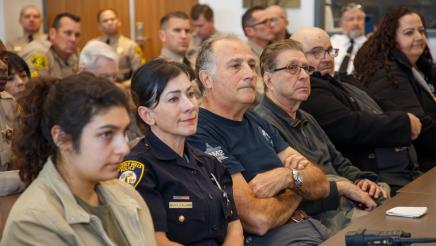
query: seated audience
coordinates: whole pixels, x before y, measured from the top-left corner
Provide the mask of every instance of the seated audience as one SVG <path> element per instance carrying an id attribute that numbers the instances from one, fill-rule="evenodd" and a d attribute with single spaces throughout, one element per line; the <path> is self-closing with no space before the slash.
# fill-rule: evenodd
<path id="1" fill-rule="evenodd" d="M 325 133 L 313 117 L 299 108 L 301 103 L 307 100 L 310 94 L 310 75 L 314 71 L 313 67 L 307 65 L 307 61 L 300 43 L 291 39 L 287 39 L 267 46 L 262 53 L 260 61 L 261 72 L 265 83 L 265 95 L 260 103 L 254 110 L 275 127 L 288 144 L 314 163 L 319 164 L 330 180 L 335 181 L 340 198 L 347 198 L 340 202 L 340 207 L 333 211 L 322 211 L 317 215 L 323 224 L 333 231 L 339 230 L 346 226 L 353 219 L 366 214 L 367 213 L 356 207 L 353 202 L 361 203 L 368 212 L 377 206 L 375 201 L 380 198 L 386 198 L 386 192 L 374 182 L 379 178 L 374 172 L 360 170 L 338 152 Z"/>
<path id="2" fill-rule="evenodd" d="M 355 61 L 355 71 L 357 76 L 363 84 L 368 92 L 375 96 L 381 97 L 389 100 L 391 104 L 384 106 L 383 110 L 390 111 L 395 110 L 412 113 L 418 117 L 422 123 L 422 132 L 414 142 L 422 171 L 430 170 L 436 163 L 436 105 L 434 97 L 435 77 L 436 72 L 433 67 L 433 60 L 428 46 L 424 19 L 420 13 L 412 9 L 401 7 L 388 12 L 383 18 L 375 32 L 357 54 Z"/>
<path id="3" fill-rule="evenodd" d="M 198 56 L 196 66 L 196 74 L 203 96 L 203 100 L 199 113 L 199 127 L 197 133 L 189 138 L 189 142 L 206 153 L 216 157 L 231 173 L 233 182 L 233 193 L 238 211 L 246 236 L 245 243 L 249 245 L 290 245 L 296 243 L 318 245 L 329 236 L 328 230 L 318 221 L 308 217 L 302 210 L 297 209 L 303 199 L 314 200 L 328 196 L 337 192 L 333 186 L 329 186 L 327 179 L 319 167 L 311 163 L 288 145 L 281 137 L 275 128 L 262 119 L 249 109 L 255 100 L 256 92 L 255 88 L 257 76 L 255 69 L 256 65 L 255 59 L 248 45 L 233 35 L 209 38 L 203 45 Z M 335 206 L 334 202 L 327 204 Z"/>
<path id="4" fill-rule="evenodd" d="M 24 60 L 16 54 L 12 52 L 7 52 L 8 60 L 8 80 L 5 87 L 5 91 L 12 95 L 16 99 L 18 99 L 20 94 L 22 94 L 25 89 L 25 85 L 30 78 L 30 71 L 28 66 Z"/>
<path id="5" fill-rule="evenodd" d="M 232 192 L 232 181 L 230 175 L 226 170 L 216 159 L 205 154 L 186 143 L 186 138 L 197 131 L 198 104 L 191 81 L 194 76 L 191 68 L 182 64 L 158 58 L 149 62 L 138 70 L 134 75 L 132 81 L 132 93 L 138 107 L 137 111 L 139 116 L 150 128 L 149 132 L 132 150 L 120 167 L 120 178 L 135 187 L 139 191 L 150 208 L 155 228 L 156 242 L 161 245 L 243 245 L 243 232 L 234 203 Z"/>
<path id="6" fill-rule="evenodd" d="M 1 245 L 156 245 L 153 235 L 153 227 L 151 217 L 147 206 L 139 194 L 131 187 L 116 179 L 120 162 L 129 151 L 125 138 L 125 132 L 129 123 L 127 99 L 123 93 L 108 81 L 87 73 L 67 77 L 61 80 L 39 78 L 29 82 L 32 89 L 20 102 L 23 107 L 23 111 L 19 120 L 20 126 L 13 144 L 13 148 L 21 178 L 28 186 L 13 206 L 6 223 Z"/>
<path id="7" fill-rule="evenodd" d="M 301 104 L 301 108 L 312 115 L 316 119 L 338 150 L 356 166 L 362 170 L 376 172 L 379 176 L 381 181 L 389 184 L 393 193 L 419 175 L 415 151 L 411 143 L 420 135 L 421 125 L 420 120 L 410 113 L 400 112 L 384 112 L 376 102 L 362 90 L 352 85 L 346 80 L 338 80 L 332 77 L 334 73 L 334 58 L 337 54 L 337 50 L 332 47 L 328 34 L 322 29 L 311 27 L 297 30 L 291 38 L 302 43 L 308 64 L 314 67 L 316 72 L 311 75 L 311 96 Z M 342 76 L 352 82 L 356 80 L 351 76 Z"/>

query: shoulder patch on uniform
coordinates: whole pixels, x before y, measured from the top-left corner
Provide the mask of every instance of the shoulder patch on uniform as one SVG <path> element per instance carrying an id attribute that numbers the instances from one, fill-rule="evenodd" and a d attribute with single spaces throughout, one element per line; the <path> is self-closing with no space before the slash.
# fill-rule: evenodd
<path id="1" fill-rule="evenodd" d="M 139 55 L 137 56 L 142 56 L 143 52 L 142 54 L 142 50 L 139 45 L 135 45 L 135 54 Z"/>
<path id="2" fill-rule="evenodd" d="M 142 180 L 145 167 L 143 163 L 133 160 L 126 160 L 120 164 L 119 171 L 120 173 L 119 180 L 131 185 L 135 188 L 139 183 Z"/>
<path id="3" fill-rule="evenodd" d="M 136 44 L 135 47 L 135 54 L 140 57 L 140 63 L 141 65 L 145 64 L 146 60 L 143 56 L 143 54 L 142 50 L 140 46 Z"/>
<path id="4" fill-rule="evenodd" d="M 38 71 L 32 71 L 31 74 L 31 78 L 35 78 L 40 77 L 40 75 Z"/>
<path id="5" fill-rule="evenodd" d="M 42 54 L 36 54 L 30 57 L 30 65 L 34 68 L 38 70 L 42 70 L 48 67 L 48 57 Z"/>

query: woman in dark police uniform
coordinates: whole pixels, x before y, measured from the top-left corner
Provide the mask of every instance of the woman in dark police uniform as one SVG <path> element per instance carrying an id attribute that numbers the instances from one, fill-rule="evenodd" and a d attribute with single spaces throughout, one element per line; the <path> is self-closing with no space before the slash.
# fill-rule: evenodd
<path id="1" fill-rule="evenodd" d="M 205 154 L 186 143 L 186 138 L 196 132 L 197 126 L 198 104 L 191 81 L 193 77 L 193 71 L 185 65 L 160 59 L 156 59 L 144 65 L 134 74 L 131 87 L 133 97 L 138 108 L 138 115 L 150 128 L 149 132 L 132 150 L 120 167 L 120 179 L 134 186 L 141 194 L 150 208 L 155 228 L 156 241 L 161 245 L 243 245 L 242 227 L 237 214 L 232 195 L 232 184 L 231 177 L 222 165 L 215 158 Z"/>

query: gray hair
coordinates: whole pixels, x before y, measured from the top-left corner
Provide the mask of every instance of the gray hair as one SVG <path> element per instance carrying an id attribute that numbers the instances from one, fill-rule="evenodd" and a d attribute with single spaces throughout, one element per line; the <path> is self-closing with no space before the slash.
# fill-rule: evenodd
<path id="1" fill-rule="evenodd" d="M 118 64 L 119 57 L 118 56 L 114 49 L 105 43 L 97 40 L 91 40 L 85 45 L 80 54 L 79 62 L 79 66 L 81 66 L 87 68 L 94 68 L 96 65 L 98 59 L 101 58 L 105 58 L 113 61 Z"/>
<path id="2" fill-rule="evenodd" d="M 207 71 L 211 76 L 215 76 L 216 69 L 215 58 L 216 55 L 213 50 L 213 45 L 217 42 L 223 40 L 235 40 L 244 43 L 240 38 L 233 34 L 226 34 L 222 35 L 214 35 L 210 38 L 203 42 L 196 60 L 195 68 L 195 72 L 197 83 L 199 87 L 200 92 L 203 93 L 205 89 L 201 80 L 200 81 L 199 73 L 202 71 Z"/>

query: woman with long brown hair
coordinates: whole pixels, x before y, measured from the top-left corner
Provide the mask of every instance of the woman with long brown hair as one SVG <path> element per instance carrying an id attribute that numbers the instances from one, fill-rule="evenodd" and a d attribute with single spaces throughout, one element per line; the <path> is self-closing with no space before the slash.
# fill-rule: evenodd
<path id="1" fill-rule="evenodd" d="M 436 146 L 436 104 L 434 98 L 435 73 L 433 67 L 433 61 L 427 43 L 427 37 L 424 19 L 418 11 L 409 8 L 399 7 L 388 12 L 382 19 L 375 32 L 361 48 L 356 56 L 354 63 L 356 76 L 373 96 L 382 98 L 388 102 L 382 104 L 384 111 L 398 110 L 411 113 L 417 116 L 422 124 L 422 130 L 420 136 L 414 141 L 422 171 L 428 170 L 436 164 L 436 156 L 435 152 Z"/>

